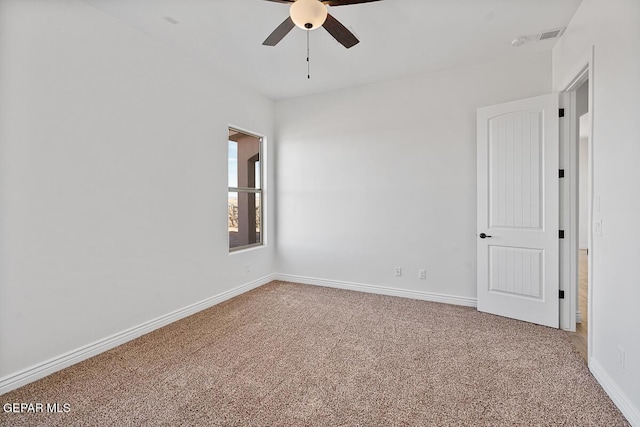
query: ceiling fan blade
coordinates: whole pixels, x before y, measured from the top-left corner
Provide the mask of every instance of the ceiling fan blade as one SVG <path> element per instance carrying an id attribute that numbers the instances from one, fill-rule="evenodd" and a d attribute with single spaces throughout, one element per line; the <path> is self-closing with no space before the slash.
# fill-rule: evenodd
<path id="1" fill-rule="evenodd" d="M 342 24 L 330 14 L 328 14 L 323 26 L 336 40 L 348 49 L 359 43 L 359 41 L 353 33 L 351 32 Z"/>
<path id="2" fill-rule="evenodd" d="M 275 46 L 293 29 L 295 25 L 291 17 L 287 17 L 268 37 L 263 43 L 263 45 L 268 46 Z"/>
<path id="3" fill-rule="evenodd" d="M 381 0 L 325 0 L 321 2 L 323 3 L 330 6 L 339 6 L 357 4 L 373 2 Z M 267 0 L 270 1 L 279 1 L 277 0 Z"/>

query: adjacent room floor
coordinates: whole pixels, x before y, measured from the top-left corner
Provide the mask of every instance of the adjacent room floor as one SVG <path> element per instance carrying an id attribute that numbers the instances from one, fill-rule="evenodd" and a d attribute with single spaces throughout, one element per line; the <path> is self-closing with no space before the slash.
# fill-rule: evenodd
<path id="1" fill-rule="evenodd" d="M 581 314 L 581 323 L 576 323 L 576 332 L 569 335 L 577 350 L 585 361 L 588 362 L 588 276 L 588 257 L 586 248 L 579 251 L 579 288 L 578 309 Z"/>

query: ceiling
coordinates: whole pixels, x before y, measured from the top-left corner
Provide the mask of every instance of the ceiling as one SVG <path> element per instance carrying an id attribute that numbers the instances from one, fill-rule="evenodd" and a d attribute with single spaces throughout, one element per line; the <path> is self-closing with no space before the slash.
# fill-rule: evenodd
<path id="1" fill-rule="evenodd" d="M 329 12 L 361 39 L 359 44 L 348 50 L 338 43 L 322 28 L 310 32 L 310 66 L 311 78 L 307 80 L 306 31 L 295 28 L 275 47 L 262 46 L 262 42 L 288 15 L 288 5 L 264 0 L 83 0 L 154 38 L 206 64 L 218 73 L 275 100 L 323 92 L 454 67 L 508 58 L 516 59 L 530 53 L 551 50 L 557 39 L 538 41 L 532 40 L 519 47 L 511 47 L 511 39 L 522 36 L 534 36 L 542 32 L 567 25 L 582 0 L 385 0 L 377 2 L 329 8 Z"/>

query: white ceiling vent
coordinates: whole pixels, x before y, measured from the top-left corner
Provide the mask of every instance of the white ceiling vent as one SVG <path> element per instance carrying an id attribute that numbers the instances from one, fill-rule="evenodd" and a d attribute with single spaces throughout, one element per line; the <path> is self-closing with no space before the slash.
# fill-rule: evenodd
<path id="1" fill-rule="evenodd" d="M 537 40 L 540 41 L 549 39 L 558 38 L 563 34 L 566 28 L 567 27 L 561 27 L 563 28 L 559 28 L 545 31 L 538 35 Z"/>

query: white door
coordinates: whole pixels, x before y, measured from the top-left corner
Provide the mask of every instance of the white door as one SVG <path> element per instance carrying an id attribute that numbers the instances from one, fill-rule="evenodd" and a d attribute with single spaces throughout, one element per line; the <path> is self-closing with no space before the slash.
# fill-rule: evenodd
<path id="1" fill-rule="evenodd" d="M 558 94 L 551 94 L 478 109 L 477 119 L 477 310 L 557 328 L 559 324 L 559 159 Z"/>

